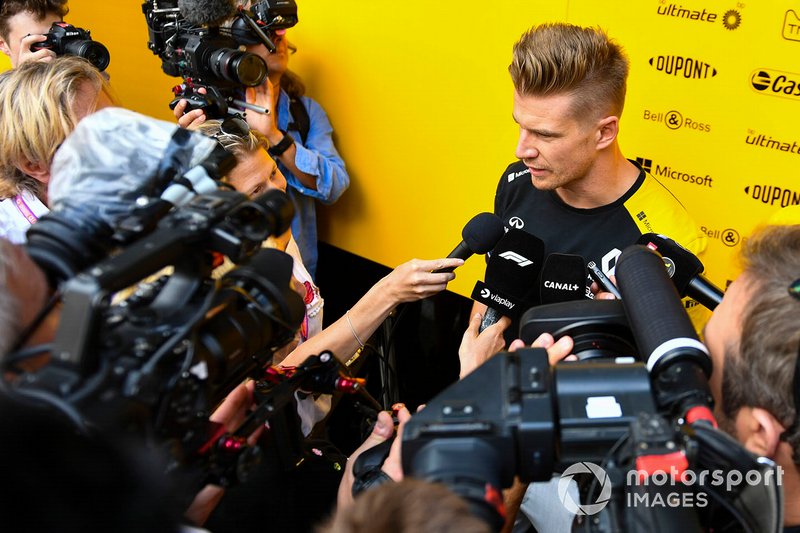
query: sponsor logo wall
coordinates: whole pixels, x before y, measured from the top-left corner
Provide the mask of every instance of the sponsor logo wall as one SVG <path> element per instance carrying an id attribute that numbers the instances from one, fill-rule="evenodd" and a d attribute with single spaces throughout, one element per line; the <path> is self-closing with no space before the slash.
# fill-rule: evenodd
<path id="1" fill-rule="evenodd" d="M 767 222 L 781 210 L 800 209 L 800 135 L 797 128 L 800 105 L 800 0 L 770 2 L 691 0 L 682 1 L 648 0 L 633 3 L 617 0 L 599 4 L 590 0 L 574 0 L 569 3 L 567 20 L 576 24 L 601 26 L 624 47 L 631 64 L 625 110 L 619 126 L 622 151 L 667 187 L 690 211 L 709 243 L 702 259 L 707 277 L 722 287 L 737 275 L 738 263 L 733 260 L 742 242 L 757 226 Z"/>

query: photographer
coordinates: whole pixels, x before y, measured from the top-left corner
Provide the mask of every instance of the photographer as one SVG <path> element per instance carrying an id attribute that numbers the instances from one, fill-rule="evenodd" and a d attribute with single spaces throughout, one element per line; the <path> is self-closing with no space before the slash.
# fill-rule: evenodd
<path id="1" fill-rule="evenodd" d="M 258 55 L 267 63 L 268 77 L 261 86 L 246 89 L 246 100 L 269 110 L 266 114 L 247 112 L 247 119 L 250 126 L 265 135 L 271 144 L 270 154 L 275 158 L 289 185 L 287 192 L 293 200 L 296 213 L 292 225 L 292 232 L 298 244 L 303 261 L 311 276 L 315 276 L 318 258 L 317 245 L 317 222 L 315 203 L 318 200 L 326 204 L 334 203 L 349 186 L 350 179 L 342 159 L 333 143 L 333 130 L 326 113 L 316 101 L 304 95 L 305 89 L 299 77 L 288 69 L 289 54 L 296 49 L 289 43 L 285 29 L 268 33 L 277 48 L 272 53 L 262 44 L 246 46 L 247 51 Z M 183 101 L 173 109 L 182 127 L 194 128 L 206 120 L 203 110 L 195 110 L 183 115 L 187 103 Z M 240 0 L 238 4 L 246 8 L 251 4 Z"/>
<path id="2" fill-rule="evenodd" d="M 0 127 L 5 134 L 0 149 L 0 235 L 16 243 L 24 242 L 27 229 L 41 216 L 48 212 L 47 186 L 50 180 L 50 168 L 55 151 L 83 117 L 100 109 L 115 105 L 109 85 L 102 75 L 86 60 L 73 56 L 62 56 L 47 62 L 26 62 L 19 67 L 0 74 Z"/>
<path id="3" fill-rule="evenodd" d="M 46 36 L 54 22 L 61 22 L 68 11 L 67 0 L 10 0 L 0 3 L 0 50 L 10 58 L 13 69 L 28 61 L 50 61 L 56 57 L 55 52 L 47 48 L 34 51 L 30 51 L 31 45 L 46 40 Z"/>

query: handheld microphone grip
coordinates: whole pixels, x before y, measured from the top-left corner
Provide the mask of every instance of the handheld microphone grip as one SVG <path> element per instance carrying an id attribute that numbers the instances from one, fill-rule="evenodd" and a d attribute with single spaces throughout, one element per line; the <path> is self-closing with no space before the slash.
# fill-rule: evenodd
<path id="1" fill-rule="evenodd" d="M 707 381 L 711 373 L 711 362 L 706 347 L 699 341 L 678 294 L 664 267 L 663 259 L 655 252 L 643 246 L 633 245 L 624 250 L 616 266 L 616 274 L 624 308 L 640 352 L 652 377 L 657 404 L 662 408 L 682 414 L 692 407 L 700 405 L 709 407 L 713 403 Z"/>
<path id="2" fill-rule="evenodd" d="M 479 333 L 484 331 L 488 327 L 496 323 L 503 315 L 493 307 L 487 307 L 486 311 L 482 319 L 481 323 L 479 327 Z"/>
<path id="3" fill-rule="evenodd" d="M 708 309 L 713 311 L 721 302 L 724 295 L 722 291 L 702 275 L 699 275 L 688 282 L 687 294 L 699 303 Z"/>

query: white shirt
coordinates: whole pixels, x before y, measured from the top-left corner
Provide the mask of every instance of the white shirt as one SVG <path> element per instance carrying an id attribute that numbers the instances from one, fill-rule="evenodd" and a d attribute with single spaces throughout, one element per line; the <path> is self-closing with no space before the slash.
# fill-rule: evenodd
<path id="1" fill-rule="evenodd" d="M 49 212 L 49 208 L 42 203 L 34 194 L 28 191 L 23 191 L 20 195 L 0 201 L 0 237 L 3 237 L 16 244 L 26 243 L 26 232 L 37 219 Z"/>

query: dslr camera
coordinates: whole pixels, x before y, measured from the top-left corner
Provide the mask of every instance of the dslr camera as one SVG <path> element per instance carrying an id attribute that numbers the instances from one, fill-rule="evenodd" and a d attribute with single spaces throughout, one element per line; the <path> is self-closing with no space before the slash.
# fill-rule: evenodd
<path id="1" fill-rule="evenodd" d="M 30 51 L 36 51 L 43 49 L 52 49 L 56 55 L 73 55 L 81 57 L 87 60 L 101 72 L 107 68 L 110 62 L 110 55 L 108 50 L 102 43 L 92 40 L 89 30 L 76 27 L 65 22 L 54 22 L 47 34 L 47 40 L 31 44 Z"/>
<path id="2" fill-rule="evenodd" d="M 165 0 L 146 0 L 142 7 L 148 25 L 150 50 L 162 60 L 162 71 L 169 75 L 183 78 L 183 83 L 173 88 L 174 98 L 169 105 L 172 110 L 182 98 L 190 102 L 185 111 L 203 109 L 209 118 L 222 118 L 230 114 L 241 113 L 245 109 L 262 110 L 244 101 L 243 88 L 261 85 L 268 74 L 266 62 L 257 55 L 239 50 L 240 46 L 262 43 L 272 52 L 275 47 L 268 34 L 277 30 L 292 27 L 297 23 L 297 7 L 294 0 L 266 0 L 252 4 L 250 9 L 237 9 L 221 20 L 215 15 L 206 15 L 189 1 Z"/>

